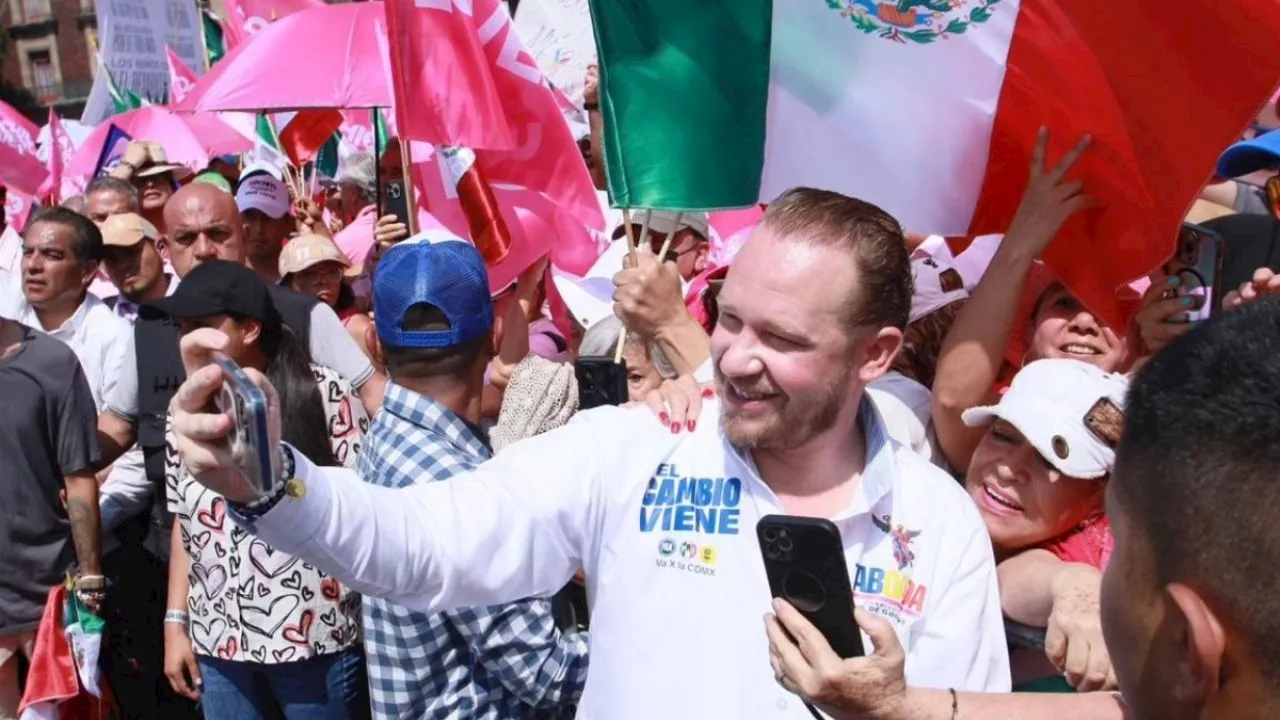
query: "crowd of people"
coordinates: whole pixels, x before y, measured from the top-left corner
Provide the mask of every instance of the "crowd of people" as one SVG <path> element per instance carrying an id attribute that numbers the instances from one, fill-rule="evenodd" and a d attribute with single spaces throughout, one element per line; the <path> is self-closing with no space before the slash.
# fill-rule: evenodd
<path id="1" fill-rule="evenodd" d="M 279 165 L 214 161 L 202 173 L 168 161 L 160 143 L 136 138 L 117 166 L 60 206 L 39 208 L 20 228 L 21 268 L 0 278 L 0 453 L 8 469 L 0 497 L 0 720 L 17 717 L 49 591 L 69 577 L 76 599 L 105 621 L 102 672 L 120 718 L 876 718 L 1259 718 L 1280 716 L 1280 631 L 1270 603 L 1280 536 L 1270 519 L 1280 496 L 1268 483 L 1280 443 L 1280 319 L 1277 203 L 1253 182 L 1280 167 L 1280 130 L 1250 140 L 1244 161 L 1233 147 L 1187 219 L 1221 243 L 1217 297 L 1186 287 L 1174 258 L 1129 289 L 1133 321 L 1116 327 L 1094 313 L 1040 259 L 1066 221 L 1095 204 L 1072 170 L 1090 148 L 1087 136 L 1060 158 L 1046 158 L 1048 131 L 1042 130 L 1019 210 L 1004 235 L 958 244 L 910 233 L 877 205 L 821 189 L 794 188 L 769 203 L 744 244 L 729 249 L 705 212 L 639 212 L 604 233 L 613 240 L 585 279 L 563 275 L 540 257 L 505 288 L 493 286 L 480 248 L 436 226 L 416 234 L 379 203 L 398 174 L 399 146 L 345 158 L 343 172 L 314 197 L 299 195 Z M 800 608 L 772 595 L 754 530 L 770 514 L 828 518 L 840 533 L 866 655 L 842 659 Z M 227 379 L 215 351 L 242 367 L 268 396 L 272 479 L 259 487 L 230 450 L 231 416 L 214 405 Z M 601 408 L 589 365 L 621 363 L 626 390 Z M 603 169 L 593 71 L 587 78 L 588 164 Z"/>

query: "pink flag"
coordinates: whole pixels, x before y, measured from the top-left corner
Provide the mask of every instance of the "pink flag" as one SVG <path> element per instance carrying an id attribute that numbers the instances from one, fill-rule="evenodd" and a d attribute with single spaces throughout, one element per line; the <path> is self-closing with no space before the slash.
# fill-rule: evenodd
<path id="1" fill-rule="evenodd" d="M 165 48 L 166 52 L 170 83 L 169 88 L 169 107 L 175 107 L 184 100 L 197 80 L 197 76 L 176 54 L 170 45 L 166 44 Z"/>
<path id="2" fill-rule="evenodd" d="M 598 231 L 603 229 L 604 220 L 594 187 L 580 151 L 564 118 L 557 97 L 548 86 L 539 67 L 525 48 L 511 22 L 506 5 L 502 0 L 476 0 L 474 7 L 478 32 L 492 68 L 493 78 L 515 138 L 515 150 L 500 152 L 482 149 L 477 150 L 480 165 L 491 182 L 518 185 L 541 193 L 587 226 Z"/>
<path id="3" fill-rule="evenodd" d="M 48 157 L 45 165 L 48 175 L 42 184 L 38 196 L 40 197 L 51 196 L 54 204 L 60 203 L 62 195 L 63 169 L 71 154 L 68 150 L 74 151 L 74 146 L 62 126 L 60 118 L 54 110 L 50 107 L 48 123 L 49 136 L 48 147 Z"/>
<path id="4" fill-rule="evenodd" d="M 226 17 L 223 22 L 224 36 L 227 50 L 230 50 L 278 18 L 303 10 L 324 5 L 323 0 L 224 0 L 226 11 Z"/>
<path id="5" fill-rule="evenodd" d="M 38 128 L 8 104 L 0 102 L 0 184 L 27 195 L 36 195 L 49 174 L 37 155 Z"/>
<path id="6" fill-rule="evenodd" d="M 17 192 L 9 191 L 6 196 L 4 207 L 4 225 L 11 227 L 19 233 L 25 228 L 26 222 L 35 207 L 35 202 L 33 197 Z M 0 259 L 0 269 L 4 269 L 3 259 Z"/>
<path id="7" fill-rule="evenodd" d="M 584 274 L 604 249 L 601 238 L 576 217 L 542 193 L 514 185 L 494 183 L 491 187 L 510 236 L 510 251 L 504 260 L 489 269 L 490 286 L 496 291 L 509 284 L 534 262 L 549 253 L 555 266 L 576 274 Z M 460 237 L 471 238 L 471 233 L 456 190 L 452 185 L 453 171 L 446 167 L 440 153 L 423 143 L 413 143 L 411 150 L 414 158 L 415 188 L 419 190 L 421 203 L 441 224 Z"/>
<path id="8" fill-rule="evenodd" d="M 384 0 L 395 105 L 396 125 L 401 137 L 441 145 L 463 145 L 474 148 L 508 149 L 515 146 L 484 51 L 474 30 L 472 20 L 460 6 L 451 0 Z"/>

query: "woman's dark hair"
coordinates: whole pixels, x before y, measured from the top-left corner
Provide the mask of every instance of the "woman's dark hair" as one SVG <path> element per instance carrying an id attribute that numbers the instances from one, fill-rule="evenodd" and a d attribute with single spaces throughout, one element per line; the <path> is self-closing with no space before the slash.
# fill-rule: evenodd
<path id="1" fill-rule="evenodd" d="M 268 360 L 267 375 L 277 392 L 280 400 L 282 439 L 321 466 L 338 465 L 333 455 L 326 413 L 312 365 L 308 349 L 290 329 L 282 324 L 270 329 L 264 322 L 262 349 Z M 271 334 L 276 336 L 275 341 L 266 341 Z"/>
<path id="2" fill-rule="evenodd" d="M 340 313 L 352 308 L 356 305 L 356 297 L 348 282 L 344 278 L 340 284 L 339 294 L 334 309 L 335 313 Z"/>
<path id="3" fill-rule="evenodd" d="M 935 379 L 937 363 L 941 348 L 946 336 L 960 311 L 968 301 L 964 298 L 953 302 L 910 323 L 905 330 L 903 347 L 893 362 L 892 369 L 897 371 L 931 389 Z"/>

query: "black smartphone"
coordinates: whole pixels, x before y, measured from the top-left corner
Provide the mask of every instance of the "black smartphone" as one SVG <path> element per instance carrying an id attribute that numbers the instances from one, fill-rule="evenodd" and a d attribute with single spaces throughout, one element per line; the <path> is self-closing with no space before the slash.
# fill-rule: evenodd
<path id="1" fill-rule="evenodd" d="M 1220 307 L 1221 299 L 1217 291 L 1221 282 L 1223 255 L 1223 240 L 1216 232 L 1204 227 L 1184 222 L 1180 230 L 1177 247 L 1171 261 L 1164 267 L 1167 275 L 1176 275 L 1180 280 L 1180 284 L 1166 295 L 1173 297 L 1191 297 L 1197 299 L 1197 304 L 1183 315 L 1182 322 L 1197 322 L 1207 319 Z"/>
<path id="2" fill-rule="evenodd" d="M 588 357 L 579 357 L 575 364 L 575 372 L 579 390 L 580 409 L 584 410 L 607 405 L 622 405 L 629 401 L 628 370 L 625 362 L 615 363 L 612 357 Z"/>
<path id="3" fill-rule="evenodd" d="M 272 468 L 271 453 L 274 449 L 270 443 L 268 423 L 268 402 L 265 394 L 234 361 L 221 352 L 213 352 L 213 358 L 227 377 L 214 401 L 217 411 L 231 414 L 234 425 L 228 439 L 232 456 L 245 474 L 252 486 L 261 494 L 267 494 L 273 490 L 276 478 Z"/>
<path id="4" fill-rule="evenodd" d="M 409 227 L 409 212 L 407 195 L 403 181 L 394 180 L 386 182 L 382 211 L 383 215 L 394 215 L 399 223 Z"/>
<path id="5" fill-rule="evenodd" d="M 766 515 L 757 524 L 757 532 L 772 596 L 786 600 L 820 631 L 841 658 L 859 657 L 865 654 L 859 629 L 854 618 L 854 598 L 842 541 L 838 528 L 828 519 L 781 515 Z"/>

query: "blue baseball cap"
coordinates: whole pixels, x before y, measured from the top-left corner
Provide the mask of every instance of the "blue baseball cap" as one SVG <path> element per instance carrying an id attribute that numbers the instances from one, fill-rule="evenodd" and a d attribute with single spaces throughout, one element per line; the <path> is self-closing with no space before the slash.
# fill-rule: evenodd
<path id="1" fill-rule="evenodd" d="M 1239 142 L 1229 147 L 1219 158 L 1216 169 L 1216 176 L 1226 179 L 1240 177 L 1260 170 L 1280 167 L 1280 130 L 1272 130 L 1249 140 Z"/>
<path id="2" fill-rule="evenodd" d="M 446 232 L 430 230 L 397 244 L 385 252 L 378 263 L 372 293 L 377 333 L 381 342 L 388 347 L 411 349 L 431 349 L 455 347 L 474 340 L 489 332 L 493 323 L 493 309 L 486 266 L 479 251 L 469 243 Z M 403 322 L 408 309 L 419 304 L 429 304 L 441 310 L 449 322 L 448 330 L 404 330 Z"/>

